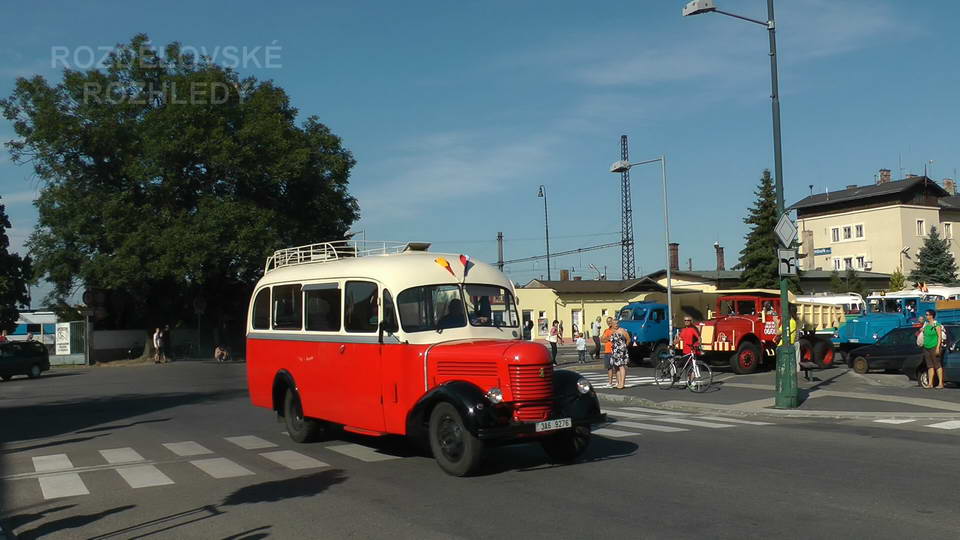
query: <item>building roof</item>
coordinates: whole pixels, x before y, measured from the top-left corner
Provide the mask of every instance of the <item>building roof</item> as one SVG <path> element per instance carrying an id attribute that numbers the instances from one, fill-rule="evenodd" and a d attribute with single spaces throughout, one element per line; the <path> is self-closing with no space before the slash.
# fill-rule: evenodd
<path id="1" fill-rule="evenodd" d="M 719 278 L 721 281 L 728 280 L 739 280 L 741 274 L 741 270 L 725 270 L 717 272 L 716 270 L 675 270 L 671 272 L 673 277 L 691 277 L 708 281 L 715 281 Z M 802 274 L 801 279 L 829 279 L 833 270 L 801 270 Z M 855 270 L 854 272 L 858 277 L 866 279 L 889 279 L 890 274 Z M 666 271 L 662 269 L 646 275 L 645 277 L 656 280 L 666 276 Z"/>
<path id="2" fill-rule="evenodd" d="M 950 194 L 934 181 L 923 175 L 910 178 L 865 186 L 861 186 L 825 193 L 814 194 L 804 198 L 790 206 L 791 209 L 809 208 L 824 205 L 901 193 L 913 188 L 925 182 L 928 187 L 933 187 L 941 198 Z M 960 197 L 957 204 L 960 205 Z"/>
<path id="3" fill-rule="evenodd" d="M 939 201 L 941 207 L 951 209 L 960 209 L 960 196 L 954 195 L 940 198 Z"/>
<path id="4" fill-rule="evenodd" d="M 527 289 L 545 288 L 554 290 L 559 294 L 586 293 L 602 293 L 613 294 L 627 292 L 665 292 L 667 288 L 648 277 L 626 280 L 544 280 L 535 279 L 520 288 Z"/>

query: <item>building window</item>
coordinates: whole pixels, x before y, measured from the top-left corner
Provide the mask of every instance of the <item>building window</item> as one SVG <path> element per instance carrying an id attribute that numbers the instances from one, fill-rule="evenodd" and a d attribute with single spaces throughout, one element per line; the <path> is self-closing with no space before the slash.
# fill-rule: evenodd
<path id="1" fill-rule="evenodd" d="M 853 259 L 849 257 L 847 257 L 843 259 L 844 263 L 843 268 L 846 269 L 852 269 L 853 267 Z"/>
<path id="2" fill-rule="evenodd" d="M 839 242 L 840 240 L 840 232 L 839 228 L 833 228 L 832 231 L 832 241 L 835 242 Z"/>
<path id="3" fill-rule="evenodd" d="M 952 231 L 952 224 L 950 223 L 943 223 L 942 226 L 943 234 L 944 238 L 952 239 L 953 238 Z"/>
<path id="4" fill-rule="evenodd" d="M 924 220 L 917 220 L 916 223 L 916 228 L 917 236 L 924 236 L 925 234 L 925 227 Z"/>
<path id="5" fill-rule="evenodd" d="M 857 256 L 856 259 L 856 268 L 859 269 L 863 269 L 865 266 L 865 256 Z"/>
<path id="6" fill-rule="evenodd" d="M 833 264 L 834 270 L 840 270 L 841 268 L 841 259 L 837 258 L 833 258 Z"/>
<path id="7" fill-rule="evenodd" d="M 843 229 L 843 238 L 844 240 L 848 240 L 852 238 L 852 228 L 849 226 L 844 226 Z"/>
<path id="8" fill-rule="evenodd" d="M 863 238 L 864 236 L 864 232 L 863 225 L 861 224 L 859 225 L 855 225 L 854 231 L 855 233 L 855 237 L 858 238 Z"/>

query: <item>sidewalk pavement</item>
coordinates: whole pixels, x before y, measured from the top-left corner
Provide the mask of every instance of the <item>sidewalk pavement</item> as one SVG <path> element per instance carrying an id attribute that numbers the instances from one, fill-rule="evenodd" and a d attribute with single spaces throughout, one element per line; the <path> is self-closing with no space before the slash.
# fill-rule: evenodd
<path id="1" fill-rule="evenodd" d="M 609 388 L 606 383 L 607 375 L 600 362 L 592 359 L 585 365 L 577 364 L 577 353 L 573 347 L 561 347 L 557 354 L 560 367 L 581 372 L 591 380 L 602 403 L 609 406 L 640 406 L 696 413 L 799 418 L 894 419 L 960 419 L 960 387 L 927 390 L 922 388 L 902 374 L 871 373 L 861 376 L 845 366 L 811 372 L 814 380 L 806 381 L 798 373 L 798 383 L 801 403 L 797 409 L 774 409 L 775 374 L 773 370 L 747 375 L 737 375 L 722 367 L 713 368 L 713 384 L 707 392 L 701 394 L 690 392 L 682 384 L 667 390 L 658 388 L 653 381 L 653 369 L 647 366 L 628 368 L 628 376 L 635 385 L 621 390 Z"/>

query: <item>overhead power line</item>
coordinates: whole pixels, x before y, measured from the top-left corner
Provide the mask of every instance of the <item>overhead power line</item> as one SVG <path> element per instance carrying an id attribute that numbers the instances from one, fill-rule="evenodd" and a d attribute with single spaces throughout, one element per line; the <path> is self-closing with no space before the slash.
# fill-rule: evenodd
<path id="1" fill-rule="evenodd" d="M 621 246 L 621 242 L 614 242 L 594 246 L 590 246 L 561 252 L 551 253 L 550 258 L 581 253 L 591 251 L 616 247 Z M 547 259 L 547 255 L 539 255 L 529 257 L 511 260 L 503 261 L 503 265 Z"/>

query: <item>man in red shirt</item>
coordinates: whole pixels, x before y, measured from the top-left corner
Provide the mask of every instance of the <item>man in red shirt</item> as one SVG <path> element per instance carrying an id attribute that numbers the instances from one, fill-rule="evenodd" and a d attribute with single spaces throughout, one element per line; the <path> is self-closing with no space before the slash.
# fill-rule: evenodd
<path id="1" fill-rule="evenodd" d="M 691 353 L 700 347 L 700 337 L 698 329 L 693 324 L 692 318 L 689 316 L 684 316 L 684 326 L 680 331 L 677 338 L 677 341 L 682 343 L 682 354 L 686 355 Z"/>

